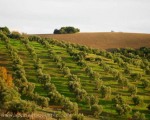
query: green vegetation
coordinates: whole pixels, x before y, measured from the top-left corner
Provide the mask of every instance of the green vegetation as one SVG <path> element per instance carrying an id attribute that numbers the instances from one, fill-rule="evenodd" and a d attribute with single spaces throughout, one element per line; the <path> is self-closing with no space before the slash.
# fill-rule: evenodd
<path id="1" fill-rule="evenodd" d="M 79 32 L 81 31 L 77 28 L 72 27 L 68 26 L 70 27 L 61 27 L 59 30 L 57 29 L 54 30 L 54 34 L 70 34 Z"/>
<path id="2" fill-rule="evenodd" d="M 47 38 L 41 38 L 38 36 L 22 36 L 16 37 L 6 36 L 6 32 L 0 32 L 0 65 L 6 68 L 8 72 L 3 68 L 0 77 L 0 104 L 1 108 L 1 113 L 10 112 L 13 114 L 26 113 L 31 113 L 42 112 L 42 114 L 47 113 L 54 113 L 56 114 L 52 117 L 57 119 L 66 118 L 76 120 L 91 119 L 110 119 L 108 120 L 120 119 L 124 120 L 133 118 L 140 119 L 150 119 L 150 115 L 149 111 L 150 107 L 150 90 L 149 86 L 150 80 L 150 76 L 149 72 L 150 66 L 149 54 L 147 52 L 150 48 L 138 49 L 139 52 L 131 51 L 132 53 L 120 50 L 109 52 L 96 49 L 92 49 L 88 47 Z M 12 79 L 3 73 L 8 73 L 13 76 Z"/>

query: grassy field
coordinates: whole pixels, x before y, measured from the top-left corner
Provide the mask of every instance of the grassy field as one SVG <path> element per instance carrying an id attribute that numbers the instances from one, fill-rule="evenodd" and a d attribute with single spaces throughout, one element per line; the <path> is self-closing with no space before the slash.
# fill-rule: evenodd
<path id="1" fill-rule="evenodd" d="M 91 80 L 85 71 L 84 67 L 77 65 L 77 61 L 72 58 L 68 53 L 66 48 L 56 44 L 50 43 L 51 48 L 52 48 L 54 53 L 62 58 L 62 60 L 70 70 L 72 74 L 77 75 L 80 80 L 83 90 L 84 88 L 89 95 L 93 95 L 99 97 L 99 104 L 103 106 L 103 112 L 100 117 L 111 120 L 116 119 L 127 119 L 123 116 L 118 115 L 113 107 L 112 100 L 116 94 L 121 94 L 126 102 L 132 107 L 132 111 L 129 115 L 130 118 L 135 111 L 139 111 L 145 114 L 147 119 L 150 119 L 150 115 L 146 107 L 150 101 L 150 88 L 143 89 L 141 81 L 133 81 L 129 74 L 124 74 L 124 67 L 118 65 L 118 63 L 115 63 L 113 59 L 105 57 L 106 56 L 99 55 L 92 53 L 87 53 L 86 57 L 91 57 L 95 58 L 97 57 L 101 58 L 104 63 L 110 67 L 122 73 L 124 77 L 128 79 L 130 83 L 137 86 L 138 90 L 137 95 L 143 98 L 144 104 L 140 105 L 134 105 L 130 94 L 127 87 L 123 89 L 118 83 L 113 73 L 106 72 L 103 67 L 99 65 L 96 61 L 92 60 L 91 61 L 85 60 L 87 65 L 92 68 L 95 72 L 99 73 L 104 85 L 111 87 L 112 94 L 109 99 L 101 98 L 100 91 L 95 89 L 95 81 Z M 82 44 L 87 45 L 91 47 L 107 49 L 113 48 L 128 47 L 137 48 L 143 46 L 150 47 L 150 35 L 139 34 L 117 33 L 78 33 L 80 34 L 64 35 L 40 35 L 46 37 L 50 37 L 67 41 L 74 43 Z M 38 42 L 34 41 L 28 43 L 34 48 L 38 58 L 40 58 L 43 66 L 43 72 L 51 76 L 51 81 L 56 87 L 59 93 L 67 97 L 73 102 L 77 102 L 79 106 L 79 112 L 84 114 L 85 116 L 89 116 L 87 119 L 91 120 L 96 118 L 90 117 L 90 111 L 88 105 L 84 102 L 78 102 L 76 98 L 74 93 L 69 90 L 68 85 L 69 81 L 67 77 L 65 77 L 60 69 L 56 66 L 56 62 L 48 56 L 48 49 L 43 45 Z M 27 50 L 24 44 L 19 40 L 14 39 L 10 39 L 10 43 L 18 52 L 19 57 L 23 60 L 25 70 L 28 81 L 35 84 L 35 92 L 42 96 L 47 96 L 46 92 L 43 88 L 41 84 L 37 82 L 37 74 L 34 68 L 34 62 L 32 59 L 32 57 Z M 10 58 L 9 54 L 3 41 L 0 41 L 0 66 L 4 66 L 12 73 L 12 62 Z M 142 74 L 142 78 L 146 78 L 146 79 L 150 80 L 150 75 L 146 75 L 141 67 L 128 63 L 131 70 L 131 72 L 138 72 Z M 80 50 L 75 48 L 75 51 L 80 52 Z M 45 110 L 49 113 L 49 108 Z"/>
<path id="2" fill-rule="evenodd" d="M 52 38 L 65 41 L 72 43 L 78 43 L 76 44 L 86 45 L 93 48 L 105 49 L 122 48 L 135 48 L 146 47 L 150 47 L 150 34 L 145 34 L 131 33 L 113 32 L 102 32 L 97 33 L 85 33 L 67 34 L 63 35 L 59 34 L 39 34 L 39 36 L 44 37 Z"/>

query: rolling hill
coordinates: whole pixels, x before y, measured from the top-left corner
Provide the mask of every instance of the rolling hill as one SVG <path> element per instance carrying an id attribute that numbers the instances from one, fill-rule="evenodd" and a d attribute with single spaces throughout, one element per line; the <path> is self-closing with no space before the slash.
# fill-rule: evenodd
<path id="1" fill-rule="evenodd" d="M 37 114 L 40 112 L 43 116 L 47 116 L 51 120 L 51 116 L 55 119 L 63 118 L 64 113 L 67 120 L 71 120 L 71 116 L 82 117 L 83 113 L 85 120 L 90 120 L 101 119 L 110 120 L 119 119 L 123 120 L 132 119 L 135 115 L 144 116 L 148 120 L 150 117 L 149 111 L 147 107 L 150 102 L 150 71 L 149 48 L 140 49 L 139 51 L 131 50 L 117 51 L 111 52 L 88 48 L 88 47 L 75 44 L 69 44 L 63 41 L 52 39 L 47 39 L 36 36 L 10 36 L 0 32 L 0 85 L 5 87 L 1 87 L 0 92 L 1 98 L 0 103 L 2 103 L 9 106 L 7 107 L 0 106 L 0 111 L 5 113 L 6 110 L 15 115 L 21 112 L 29 114 Z M 82 35 L 86 37 L 86 32 L 81 34 L 63 35 L 55 35 L 58 36 L 70 36 L 70 39 L 74 39 L 73 35 L 78 36 Z M 6 80 L 6 73 L 12 74 L 12 79 Z M 113 36 L 115 41 L 116 34 L 124 34 L 122 33 L 107 33 Z M 13 96 L 18 100 L 10 99 L 14 94 L 13 90 L 18 96 Z M 3 85 L 4 81 L 4 77 L 7 84 Z M 105 36 L 106 38 L 108 34 L 104 32 Z M 148 37 L 143 37 L 148 41 Z M 97 35 L 101 33 L 93 33 Z M 74 118 L 73 120 L 77 120 L 79 119 Z M 11 83 L 11 86 L 7 86 Z"/>
<path id="2" fill-rule="evenodd" d="M 73 43 L 82 44 L 80 45 L 85 45 L 89 46 L 93 48 L 105 49 L 120 48 L 135 48 L 146 47 L 150 47 L 150 34 L 145 34 L 131 33 L 113 32 L 98 32 L 96 33 L 85 33 L 67 34 L 38 34 L 39 36 L 44 37 L 52 38 L 69 42 Z"/>

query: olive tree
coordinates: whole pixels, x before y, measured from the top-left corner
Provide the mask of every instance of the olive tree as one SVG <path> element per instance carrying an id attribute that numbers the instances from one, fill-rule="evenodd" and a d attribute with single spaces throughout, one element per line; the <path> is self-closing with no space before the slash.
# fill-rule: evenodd
<path id="1" fill-rule="evenodd" d="M 109 87 L 102 85 L 104 86 L 101 86 L 100 92 L 102 96 L 102 98 L 109 98 L 111 95 L 111 87 Z"/>
<path id="2" fill-rule="evenodd" d="M 94 117 L 99 117 L 99 116 L 102 112 L 103 111 L 103 107 L 101 105 L 95 104 L 93 106 L 92 104 L 91 111 L 93 113 Z"/>

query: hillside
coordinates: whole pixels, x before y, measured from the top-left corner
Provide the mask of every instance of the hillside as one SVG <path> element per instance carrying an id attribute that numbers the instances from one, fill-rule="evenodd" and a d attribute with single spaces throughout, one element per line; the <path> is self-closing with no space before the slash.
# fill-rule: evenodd
<path id="1" fill-rule="evenodd" d="M 135 48 L 146 47 L 150 47 L 150 34 L 142 34 L 130 33 L 112 32 L 104 33 L 106 32 L 100 32 L 98 33 L 85 33 L 67 34 L 48 34 L 39 34 L 39 36 L 43 37 L 54 38 L 60 40 L 69 41 L 67 42 L 75 43 L 83 45 L 85 45 L 89 46 L 93 48 L 107 49 L 118 48 Z"/>
<path id="2" fill-rule="evenodd" d="M 149 111 L 147 107 L 150 102 L 150 73 L 149 48 L 140 49 L 139 51 L 133 50 L 129 50 L 129 53 L 127 49 L 118 51 L 110 52 L 93 49 L 75 44 L 69 44 L 62 41 L 51 39 L 43 39 L 37 36 L 22 37 L 18 36 L 14 36 L 8 37 L 2 33 L 0 33 L 0 66 L 7 69 L 8 73 L 12 75 L 14 90 L 17 95 L 18 92 L 17 102 L 11 99 L 7 94 L 11 96 L 11 92 L 4 93 L 6 88 L 11 91 L 10 87 L 6 83 L 4 91 L 2 86 L 0 92 L 1 97 L 0 104 L 8 105 L 10 103 L 11 108 L 0 106 L 1 113 L 8 111 L 14 114 L 18 114 L 21 112 L 34 113 L 34 110 L 29 108 L 35 108 L 35 113 L 39 112 L 45 116 L 51 116 L 55 119 L 62 118 L 65 113 L 66 120 L 70 120 L 72 114 L 79 114 L 80 117 L 85 116 L 85 120 L 93 120 L 97 119 L 114 120 L 114 119 L 125 120 L 130 119 L 137 115 L 145 116 L 147 120 L 150 119 Z M 0 71 L 0 85 L 3 86 L 1 76 L 7 76 Z M 19 104 L 22 109 L 18 108 L 14 105 Z M 30 104 L 31 102 L 36 103 L 36 108 L 34 105 Z M 11 83 L 6 78 L 6 82 Z M 113 35 L 118 33 L 109 33 Z M 78 37 L 78 34 L 74 35 Z"/>

